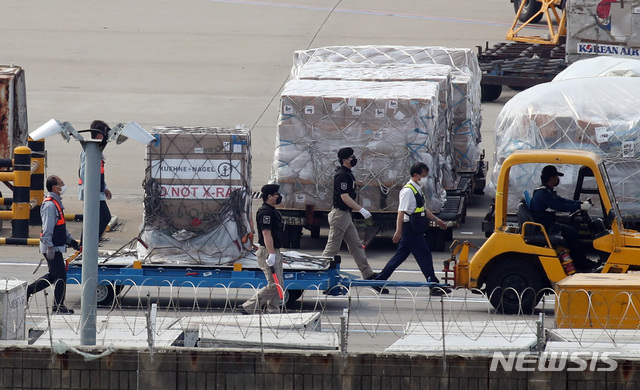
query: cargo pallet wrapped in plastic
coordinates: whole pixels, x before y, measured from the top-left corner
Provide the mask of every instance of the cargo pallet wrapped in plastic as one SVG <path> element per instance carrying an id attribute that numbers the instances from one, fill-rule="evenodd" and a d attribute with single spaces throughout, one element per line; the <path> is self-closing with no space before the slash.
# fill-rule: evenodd
<path id="1" fill-rule="evenodd" d="M 568 149 L 592 151 L 600 155 L 604 160 L 614 192 L 624 218 L 638 220 L 640 216 L 640 112 L 635 108 L 640 106 L 640 77 L 597 77 L 572 79 L 542 84 L 521 92 L 505 104 L 496 121 L 496 148 L 495 163 L 490 184 L 490 192 L 495 196 L 495 185 L 503 160 L 515 150 L 542 149 Z M 514 211 L 525 190 L 530 193 L 541 185 L 540 174 L 543 167 L 526 164 L 523 168 L 510 174 L 509 210 Z M 578 168 L 567 166 L 561 180 L 558 192 L 565 197 L 572 197 Z"/>
<path id="2" fill-rule="evenodd" d="M 292 69 L 292 78 L 299 78 L 305 65 L 316 63 L 339 63 L 372 64 L 380 65 L 387 64 L 432 64 L 447 65 L 452 67 L 452 82 L 453 86 L 452 103 L 452 134 L 454 153 L 454 168 L 460 171 L 475 172 L 481 151 L 479 145 L 481 141 L 480 129 L 481 125 L 481 97 L 480 82 L 482 75 L 476 55 L 472 50 L 463 48 L 390 46 L 334 46 L 296 51 L 294 55 L 294 65 Z"/>
<path id="3" fill-rule="evenodd" d="M 553 82 L 557 81 L 590 77 L 610 77 L 614 76 L 633 77 L 640 77 L 640 59 L 635 59 L 607 56 L 599 56 L 578 61 L 571 65 L 554 77 Z"/>
<path id="4" fill-rule="evenodd" d="M 347 146 L 354 148 L 361 162 L 354 169 L 361 204 L 372 211 L 395 211 L 397 207 L 397 192 L 408 179 L 409 166 L 418 161 L 424 161 L 430 168 L 430 182 L 426 188 L 426 194 L 430 199 L 430 206 L 435 212 L 441 208 L 446 196 L 441 184 L 440 163 L 441 153 L 438 149 L 442 142 L 437 133 L 439 94 L 438 84 L 433 82 L 389 82 L 381 83 L 362 81 L 330 80 L 291 80 L 286 84 L 282 94 L 272 178 L 282 186 L 285 207 L 302 208 L 311 204 L 318 210 L 330 210 L 332 205 L 333 177 L 335 169 L 338 165 L 337 150 Z"/>
<path id="5" fill-rule="evenodd" d="M 147 263 L 214 265 L 228 263 L 243 256 L 251 249 L 248 237 L 251 232 L 251 152 L 250 131 L 241 127 L 233 128 L 201 127 L 156 127 L 151 131 L 157 140 L 147 146 L 147 167 L 143 186 L 145 190 L 143 227 L 140 239 L 146 244 L 138 246 L 139 257 Z"/>
<path id="6" fill-rule="evenodd" d="M 435 131 L 438 144 L 436 148 L 443 158 L 439 168 L 443 175 L 443 185 L 451 188 L 454 175 L 453 169 L 454 165 L 453 156 L 454 154 L 450 128 L 452 121 L 452 111 L 453 105 L 451 99 L 453 95 L 451 78 L 452 68 L 446 65 L 428 64 L 376 64 L 312 62 L 304 65 L 299 72 L 299 79 L 318 80 L 343 80 L 385 82 L 393 81 L 398 82 L 429 81 L 438 83 L 439 93 L 438 120 Z"/>

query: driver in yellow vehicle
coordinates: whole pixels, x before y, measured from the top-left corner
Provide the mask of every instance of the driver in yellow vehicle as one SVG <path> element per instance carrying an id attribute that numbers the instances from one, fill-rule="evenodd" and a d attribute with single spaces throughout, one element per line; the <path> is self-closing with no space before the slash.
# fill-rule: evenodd
<path id="1" fill-rule="evenodd" d="M 556 193 L 555 188 L 560 184 L 560 177 L 565 175 L 558 171 L 556 167 L 552 165 L 548 165 L 543 168 L 541 175 L 541 181 L 542 185 L 533 192 L 529 207 L 532 215 L 535 221 L 543 225 L 548 233 L 556 232 L 560 232 L 564 240 L 578 272 L 583 272 L 591 270 L 599 264 L 587 259 L 585 251 L 580 239 L 579 233 L 574 227 L 556 222 L 556 212 L 567 212 L 571 213 L 579 210 L 588 211 L 592 206 L 590 202 L 586 201 L 582 202 L 577 200 L 567 199 L 560 196 Z"/>

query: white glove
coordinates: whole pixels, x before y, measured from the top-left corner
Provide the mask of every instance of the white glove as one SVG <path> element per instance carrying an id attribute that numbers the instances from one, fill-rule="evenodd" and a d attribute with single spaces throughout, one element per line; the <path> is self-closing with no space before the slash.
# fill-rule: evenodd
<path id="1" fill-rule="evenodd" d="M 371 218 L 372 214 L 367 210 L 363 207 L 359 210 L 359 213 L 366 219 L 367 219 Z"/>
<path id="2" fill-rule="evenodd" d="M 47 259 L 50 260 L 51 260 L 54 258 L 55 254 L 55 248 L 53 247 L 48 247 L 45 254 Z"/>
<path id="3" fill-rule="evenodd" d="M 581 205 L 581 210 L 586 211 L 590 210 L 592 208 L 592 204 L 588 202 L 582 202 Z"/>
<path id="4" fill-rule="evenodd" d="M 275 264 L 276 260 L 276 255 L 270 253 L 267 259 L 266 260 L 267 265 L 269 266 L 273 266 Z"/>

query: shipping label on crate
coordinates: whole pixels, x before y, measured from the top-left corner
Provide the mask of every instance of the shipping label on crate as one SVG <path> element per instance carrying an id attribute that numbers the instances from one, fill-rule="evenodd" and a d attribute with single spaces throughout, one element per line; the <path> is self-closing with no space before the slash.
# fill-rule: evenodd
<path id="1" fill-rule="evenodd" d="M 246 141 L 245 143 L 237 142 L 232 142 L 224 141 L 221 146 L 215 147 L 194 147 L 193 153 L 198 154 L 208 154 L 226 152 L 239 153 L 243 153 L 243 146 L 246 146 Z"/>
<path id="2" fill-rule="evenodd" d="M 210 160 L 188 159 L 162 159 L 160 160 L 151 160 L 151 176 L 155 179 L 167 178 L 185 180 L 197 179 L 204 180 L 218 180 L 222 179 L 233 180 L 241 180 L 242 160 Z"/>
<path id="3" fill-rule="evenodd" d="M 165 199 L 189 199 L 214 200 L 227 199 L 231 194 L 231 192 L 238 190 L 243 190 L 243 186 L 211 185 L 161 185 L 160 196 Z"/>

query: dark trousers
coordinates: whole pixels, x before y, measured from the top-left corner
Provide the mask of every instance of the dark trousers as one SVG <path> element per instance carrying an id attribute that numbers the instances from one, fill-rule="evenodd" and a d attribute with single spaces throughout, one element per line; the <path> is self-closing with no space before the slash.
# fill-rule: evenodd
<path id="1" fill-rule="evenodd" d="M 102 200 L 103 201 L 100 201 L 99 224 L 99 238 L 102 237 L 102 236 L 106 229 L 112 217 L 111 213 L 106 201 Z"/>
<path id="2" fill-rule="evenodd" d="M 48 268 L 49 272 L 28 286 L 27 291 L 27 295 L 28 297 L 50 286 L 54 285 L 54 305 L 64 305 L 66 281 L 67 274 L 65 262 L 61 252 L 56 251 L 53 259 L 47 259 Z"/>
<path id="3" fill-rule="evenodd" d="M 106 201 L 102 200 L 100 201 L 99 220 L 99 232 L 98 239 L 100 239 L 104 233 L 112 217 L 111 213 Z M 81 234 L 80 240 L 80 244 L 82 244 L 83 236 Z"/>
<path id="4" fill-rule="evenodd" d="M 423 232 L 414 231 L 409 222 L 403 224 L 402 236 L 396 252 L 376 278 L 378 280 L 387 280 L 395 270 L 408 258 L 409 254 L 413 254 L 423 274 L 428 282 L 439 283 L 434 271 L 432 256 Z"/>
<path id="5" fill-rule="evenodd" d="M 569 225 L 555 223 L 553 228 L 555 231 L 559 231 L 564 240 L 565 240 L 566 246 L 574 263 L 577 268 L 589 268 L 589 261 L 587 260 L 586 253 L 580 238 L 579 233 L 576 229 Z"/>

